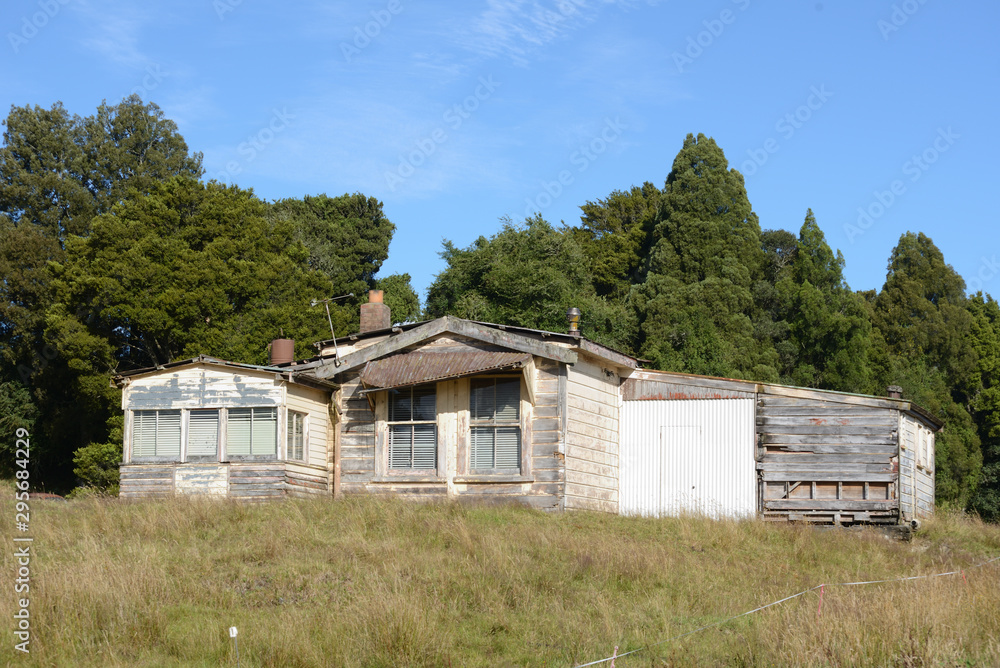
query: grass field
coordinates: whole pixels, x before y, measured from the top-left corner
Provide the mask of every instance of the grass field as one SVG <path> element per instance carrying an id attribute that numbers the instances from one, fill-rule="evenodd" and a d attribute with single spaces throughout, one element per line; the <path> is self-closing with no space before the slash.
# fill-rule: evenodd
<path id="1" fill-rule="evenodd" d="M 806 527 L 690 518 L 647 520 L 585 513 L 545 514 L 521 508 L 418 504 L 386 499 L 354 498 L 345 500 L 287 501 L 255 505 L 197 499 L 132 503 L 91 498 L 67 503 L 33 501 L 31 511 L 30 655 L 14 651 L 15 561 L 10 538 L 2 562 L 6 587 L 0 609 L 9 629 L 0 656 L 6 666 L 236 666 L 229 626 L 238 626 L 241 666 L 571 666 L 650 645 L 823 583 L 889 578 L 964 569 L 1000 554 L 1000 528 L 959 516 L 939 516 L 908 543 L 892 541 L 872 532 L 818 531 Z M 825 586 L 821 616 L 818 591 L 616 661 L 616 666 L 1000 666 L 1000 561 L 959 575 L 859 587 Z M 1 488 L 14 527 L 13 487 L 6 482 Z"/>

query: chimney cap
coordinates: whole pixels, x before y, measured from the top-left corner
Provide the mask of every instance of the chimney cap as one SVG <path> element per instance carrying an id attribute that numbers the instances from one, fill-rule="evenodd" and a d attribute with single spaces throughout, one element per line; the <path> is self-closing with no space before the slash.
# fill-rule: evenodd
<path id="1" fill-rule="evenodd" d="M 898 399 L 902 398 L 902 394 L 903 390 L 901 386 L 895 385 L 891 385 L 887 387 L 887 394 L 889 398 L 893 398 Z"/>
<path id="2" fill-rule="evenodd" d="M 369 303 L 384 303 L 384 290 L 379 290 L 374 289 L 370 290 L 369 289 L 368 300 Z"/>
<path id="3" fill-rule="evenodd" d="M 569 332 L 572 334 L 579 334 L 579 326 L 581 315 L 581 311 L 576 307 L 572 307 L 567 311 L 566 315 L 569 327 Z"/>

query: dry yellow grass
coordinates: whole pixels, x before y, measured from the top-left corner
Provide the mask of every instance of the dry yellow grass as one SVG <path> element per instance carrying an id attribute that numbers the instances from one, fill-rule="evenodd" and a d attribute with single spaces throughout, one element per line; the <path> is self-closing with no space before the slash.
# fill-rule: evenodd
<path id="1" fill-rule="evenodd" d="M 648 520 L 580 513 L 548 515 L 520 508 L 411 503 L 392 499 L 356 498 L 344 500 L 287 501 L 255 505 L 195 499 L 133 503 L 95 499 L 64 503 L 34 501 L 32 507 L 31 655 L 16 653 L 10 632 L 0 654 L 7 666 L 236 666 L 228 626 L 238 626 L 242 666 L 567 666 L 650 645 L 825 582 L 880 579 L 961 569 L 1000 554 L 1000 528 L 959 516 L 939 516 L 911 543 L 894 542 L 872 532 L 818 531 L 805 527 L 687 518 Z M 815 591 L 769 609 L 617 660 L 616 666 L 857 666 L 1000 666 L 1000 562 L 956 576 L 861 587 L 825 587 L 821 617 Z M 17 597 L 11 584 L 0 600 L 0 612 L 10 625 Z M 5 550 L 2 567 L 9 576 L 16 571 L 11 549 Z M 2 485 L 6 500 L 14 498 L 10 484 Z"/>

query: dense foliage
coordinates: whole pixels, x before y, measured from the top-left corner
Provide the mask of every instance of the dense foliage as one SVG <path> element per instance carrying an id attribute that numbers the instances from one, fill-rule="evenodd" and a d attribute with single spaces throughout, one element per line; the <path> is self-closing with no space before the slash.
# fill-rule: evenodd
<path id="1" fill-rule="evenodd" d="M 92 117 L 70 116 L 62 106 L 11 108 L 0 156 L 0 398 L 5 435 L 22 426 L 32 428 L 34 479 L 50 489 L 64 490 L 81 483 L 110 491 L 116 485 L 122 438 L 120 392 L 108 385 L 113 374 L 204 354 L 243 362 L 266 363 L 268 341 L 279 336 L 294 338 L 301 358 L 315 353 L 309 343 L 331 336 L 324 308 L 313 301 L 354 292 L 352 299 L 332 304 L 332 319 L 338 336 L 357 329 L 359 304 L 376 285 L 389 286 L 398 317 L 417 318 L 418 301 L 406 274 L 376 279 L 395 229 L 378 200 L 356 193 L 333 198 L 322 195 L 267 204 L 245 189 L 202 181 L 201 154 L 190 154 L 176 127 L 156 106 L 131 97 L 114 106 L 102 105 Z"/>
<path id="2" fill-rule="evenodd" d="M 807 211 L 797 236 L 783 229 L 762 230 L 738 171 L 730 168 L 721 148 L 710 137 L 687 136 L 661 189 L 648 182 L 583 205 L 580 225 L 555 228 L 537 216 L 518 225 L 505 220 L 499 233 L 461 249 L 446 241 L 442 255 L 447 265 L 428 290 L 427 313 L 445 314 L 563 331 L 563 314 L 570 305 L 583 310 L 582 328 L 587 336 L 648 360 L 654 368 L 879 395 L 892 383 L 904 387 L 904 394 L 947 423 L 937 440 L 937 493 L 940 504 L 974 509 L 990 520 L 1000 520 L 1000 309 L 990 295 L 965 296 L 965 284 L 926 235 L 906 232 L 890 255 L 886 282 L 881 291 L 855 292 L 844 282 L 844 256 L 830 248 L 812 210 Z"/>

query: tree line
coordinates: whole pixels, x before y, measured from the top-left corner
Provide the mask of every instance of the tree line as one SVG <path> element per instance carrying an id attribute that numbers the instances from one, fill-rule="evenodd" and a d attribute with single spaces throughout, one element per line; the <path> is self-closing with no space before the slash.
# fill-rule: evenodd
<path id="1" fill-rule="evenodd" d="M 584 335 L 645 360 L 651 368 L 879 395 L 892 383 L 947 424 L 937 441 L 937 491 L 939 502 L 1000 520 L 1000 308 L 989 294 L 966 295 L 966 285 L 927 236 L 907 231 L 890 254 L 885 285 L 878 291 L 852 291 L 843 278 L 844 258 L 830 248 L 814 215 L 808 210 L 797 236 L 783 229 L 761 229 L 741 177 L 711 137 L 687 135 L 661 188 L 649 182 L 582 205 L 580 224 L 553 226 L 539 215 L 520 222 L 504 219 L 498 232 L 462 249 L 445 240 L 441 254 L 445 266 L 430 286 L 423 309 L 407 274 L 378 277 L 395 228 L 377 199 L 359 193 L 264 202 L 247 189 L 203 179 L 202 154 L 191 152 L 172 121 L 155 105 L 133 96 L 82 119 L 62 107 L 11 107 L 0 149 L 0 419 L 5 435 L 25 426 L 34 434 L 36 479 L 58 492 L 79 485 L 114 490 L 122 440 L 121 394 L 108 383 L 113 374 L 204 354 L 242 362 L 265 363 L 267 342 L 281 335 L 296 339 L 296 355 L 311 356 L 310 342 L 330 337 L 325 309 L 309 307 L 313 300 L 352 293 L 356 296 L 330 306 L 336 335 L 357 331 L 359 306 L 369 288 L 383 288 L 396 322 L 445 315 L 559 331 L 565 329 L 565 312 L 571 305 L 582 309 Z M 0 472 L 14 461 L 5 451 Z"/>
<path id="2" fill-rule="evenodd" d="M 763 229 L 749 201 L 742 175 L 730 166 L 714 139 L 687 135 L 662 188 L 648 182 L 582 205 L 581 224 L 554 226 L 537 216 L 518 224 L 505 219 L 499 232 L 461 249 L 445 241 L 442 256 L 447 265 L 429 288 L 425 308 L 428 318 L 445 314 L 556 331 L 565 329 L 564 312 L 573 305 L 583 312 L 582 331 L 590 338 L 647 360 L 651 368 L 883 396 L 889 384 L 902 386 L 904 395 L 942 419 L 946 426 L 937 438 L 936 485 L 940 505 L 971 509 L 994 521 L 1000 519 L 1000 309 L 994 298 L 981 292 L 967 297 L 965 283 L 926 234 L 906 232 L 889 255 L 886 280 L 881 290 L 853 291 L 844 280 L 844 256 L 830 247 L 812 211 L 806 211 L 797 236 L 783 229 Z"/>

